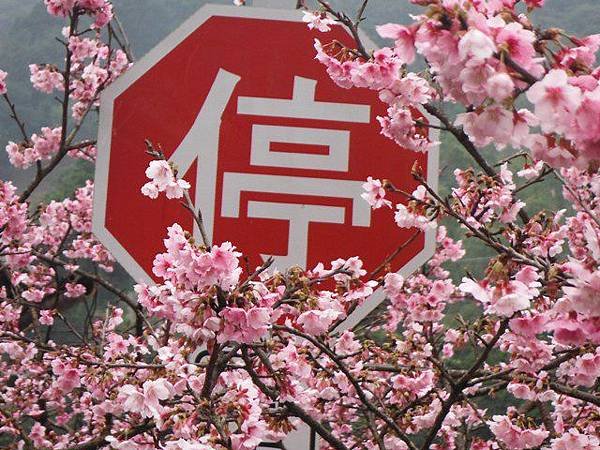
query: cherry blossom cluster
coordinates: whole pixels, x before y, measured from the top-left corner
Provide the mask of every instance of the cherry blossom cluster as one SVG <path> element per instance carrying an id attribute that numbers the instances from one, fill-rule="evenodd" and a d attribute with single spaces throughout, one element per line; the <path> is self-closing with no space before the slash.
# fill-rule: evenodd
<path id="1" fill-rule="evenodd" d="M 96 31 L 87 38 L 75 33 L 72 27 L 64 27 L 63 32 L 69 54 L 70 66 L 68 75 L 53 64 L 30 64 L 31 81 L 34 87 L 39 91 L 50 94 L 55 91 L 65 92 L 65 83 L 69 83 L 69 96 L 73 100 L 72 115 L 77 121 L 81 121 L 91 107 L 98 106 L 98 92 L 113 81 L 129 67 L 130 63 L 124 51 L 120 49 L 112 49 L 102 41 L 101 29 L 112 16 L 112 6 L 109 2 L 99 1 L 84 2 L 80 1 L 80 8 L 85 8 L 77 11 L 79 15 L 91 11 L 97 11 L 101 18 L 96 21 Z M 60 11 L 61 6 L 56 6 L 56 11 Z"/>
<path id="2" fill-rule="evenodd" d="M 176 172 L 173 168 L 170 163 L 164 160 L 155 160 L 150 162 L 149 166 L 146 171 L 146 175 L 151 181 L 145 184 L 141 189 L 142 194 L 156 200 L 160 192 L 165 192 L 167 198 L 171 199 L 182 198 L 184 195 L 184 190 L 190 189 L 190 185 L 186 180 L 176 177 Z"/>
<path id="3" fill-rule="evenodd" d="M 410 112 L 410 107 L 423 105 L 438 98 L 468 106 L 468 112 L 457 115 L 455 126 L 462 126 L 475 146 L 484 147 L 492 143 L 500 150 L 510 145 L 514 148 L 530 148 L 536 160 L 543 160 L 556 167 L 575 165 L 584 169 L 598 157 L 598 72 L 595 67 L 596 53 L 600 45 L 600 35 L 577 37 L 557 29 L 538 30 L 514 0 L 472 2 L 431 0 L 413 2 L 425 7 L 424 14 L 415 16 L 411 25 L 385 24 L 376 28 L 381 37 L 394 40 L 394 46 L 369 53 L 360 47 L 356 50 L 341 47 L 339 43 L 324 44 L 316 41 L 317 59 L 325 64 L 332 79 L 342 87 L 365 87 L 379 91 L 382 100 L 390 105 L 387 117 L 380 118 L 383 133 L 405 147 L 414 150 L 426 150 L 429 146 L 427 134 Z M 417 54 L 427 61 L 427 70 L 419 75 L 405 68 L 415 61 Z M 310 25 L 318 29 L 325 12 L 308 15 Z M 524 96 L 530 105 L 526 108 L 516 109 L 514 99 Z M 525 2 L 529 9 L 542 7 L 544 2 Z M 341 22 L 347 25 L 347 16 L 339 16 Z M 332 11 L 327 2 L 321 2 L 326 10 Z"/>
<path id="4" fill-rule="evenodd" d="M 73 116 L 78 122 L 82 119 L 90 108 L 99 105 L 98 93 L 104 86 L 109 84 L 130 67 L 130 63 L 125 52 L 120 49 L 112 50 L 97 37 L 93 38 L 83 38 L 73 35 L 68 28 L 63 28 L 63 34 L 68 40 L 68 48 L 72 55 L 71 79 L 70 84 L 71 97 L 74 102 L 72 109 Z"/>
<path id="5" fill-rule="evenodd" d="M 387 116 L 378 118 L 382 128 L 382 134 L 394 140 L 400 145 L 415 151 L 424 152 L 437 143 L 429 140 L 427 131 L 413 118 L 413 108 L 428 102 L 435 96 L 435 92 L 426 80 L 412 72 L 401 78 L 401 69 L 407 62 L 398 54 L 388 48 L 375 51 L 371 59 L 365 61 L 358 57 L 355 52 L 343 48 L 336 42 L 324 46 L 320 41 L 316 40 L 317 59 L 327 67 L 327 72 L 338 86 L 345 88 L 357 87 L 368 88 L 378 91 L 382 101 L 389 105 Z M 314 20 L 308 24 L 318 28 Z"/>
<path id="6" fill-rule="evenodd" d="M 112 4 L 104 0 L 44 0 L 49 13 L 61 17 L 70 17 L 70 25 L 63 28 L 62 33 L 66 40 L 67 62 L 63 71 L 54 64 L 31 64 L 29 68 L 33 87 L 43 93 L 52 94 L 56 91 L 66 97 L 63 101 L 63 105 L 70 105 L 71 113 L 76 122 L 81 122 L 91 109 L 99 106 L 99 93 L 120 75 L 129 68 L 130 63 L 124 50 L 112 48 L 104 42 L 103 29 L 112 18 Z M 18 168 L 25 169 L 35 164 L 57 157 L 61 158 L 66 154 L 77 159 L 95 160 L 96 150 L 94 143 L 71 146 L 71 139 L 63 127 L 43 127 L 40 134 L 24 135 L 21 142 L 9 142 L 6 148 L 11 164 Z M 91 15 L 95 20 L 93 27 L 82 32 L 77 31 L 78 19 L 84 15 Z M 0 93 L 6 94 L 5 72 L 0 72 Z M 64 94 L 67 86 L 68 96 Z"/>
<path id="7" fill-rule="evenodd" d="M 369 54 L 358 39 L 355 50 L 338 43 L 316 43 L 317 55 L 336 84 L 375 90 L 389 111 L 380 121 L 383 133 L 404 147 L 421 152 L 432 148 L 427 127 L 437 126 L 460 143 L 480 167 L 454 170 L 454 183 L 445 197 L 427 184 L 417 164 L 412 169 L 417 188 L 407 193 L 373 173 L 364 184 L 363 200 L 413 235 L 409 243 L 427 233 L 436 235 L 434 256 L 411 275 L 401 275 L 392 268 L 405 247 L 396 236 L 381 236 L 390 243 L 390 257 L 377 267 L 366 267 L 359 256 L 347 255 L 310 269 L 299 267 L 273 269 L 269 258 L 258 268 L 249 268 L 234 243 L 202 243 L 176 223 L 167 229 L 163 252 L 153 259 L 154 282 L 122 290 L 111 283 L 112 258 L 91 233 L 93 183 L 75 189 L 71 197 L 33 206 L 30 195 L 65 155 L 94 160 L 95 142 L 71 140 L 79 125 L 51 127 L 29 137 L 0 77 L 0 91 L 23 133 L 22 142 L 8 144 L 10 162 L 19 167 L 37 166 L 33 183 L 20 193 L 11 181 L 0 181 L 0 441 L 10 449 L 251 450 L 278 443 L 298 427 L 308 427 L 318 436 L 321 449 L 433 450 L 470 448 L 476 450 L 590 450 L 599 448 L 600 418 L 600 177 L 598 161 L 596 36 L 578 38 L 557 29 L 543 30 L 531 23 L 529 11 L 543 7 L 544 0 L 411 0 L 425 9 L 409 25 L 383 24 L 378 33 L 395 45 Z M 104 0 L 45 0 L 49 13 L 70 21 L 65 33 L 68 70 L 49 65 L 31 67 L 33 86 L 46 92 L 68 93 L 62 111 L 83 120 L 103 89 L 130 64 L 124 54 L 105 45 L 99 28 L 112 15 L 112 5 Z M 189 185 L 159 151 L 148 151 L 152 155 L 142 195 L 186 200 L 189 211 Z M 532 185 L 558 181 L 570 209 L 532 211 L 519 196 Z M 303 15 L 309 27 L 325 32 L 340 22 L 358 37 L 357 24 L 322 0 L 322 10 Z M 367 321 L 350 330 L 346 319 L 353 311 L 372 302 L 377 289 L 388 299 Z M 478 150 L 491 145 L 507 155 L 497 167 L 489 164 Z M 91 16 L 97 28 L 80 34 L 71 20 L 85 14 Z M 69 310 L 77 305 L 86 311 L 85 323 L 73 323 Z M 490 256 L 470 259 L 472 242 L 485 247 Z M 427 68 L 419 73 L 407 70 L 420 54 Z M 446 115 L 439 102 L 452 103 L 457 117 Z M 69 340 L 58 340 L 55 329 L 69 329 Z M 437 125 L 425 120 L 422 109 L 439 120 Z M 95 311 L 99 299 L 108 305 Z M 201 229 L 201 216 L 193 216 Z"/>
<path id="8" fill-rule="evenodd" d="M 472 169 L 455 171 L 457 185 L 447 199 L 441 198 L 425 184 L 412 194 L 401 192 L 407 202 L 397 204 L 396 221 L 403 228 L 425 229 L 432 217 L 450 217 L 458 221 L 462 228 L 501 255 L 491 260 L 482 281 L 466 276 L 458 287 L 449 284 L 447 292 L 429 271 L 413 284 L 392 273 L 386 277 L 386 292 L 390 300 L 387 326 L 393 331 L 400 322 L 410 331 L 411 319 L 424 315 L 434 322 L 442 319 L 447 304 L 458 296 L 478 302 L 486 317 L 497 317 L 496 325 L 482 332 L 480 346 L 485 346 L 500 331 L 497 343 L 509 360 L 498 368 L 514 374 L 504 386 L 515 398 L 555 404 L 555 411 L 543 412 L 544 426 L 514 408 L 485 420 L 501 448 L 563 448 L 567 442 L 596 446 L 597 422 L 591 417 L 565 428 L 562 403 L 570 385 L 593 387 L 597 380 L 598 311 L 597 306 L 598 243 L 597 186 L 598 155 L 594 148 L 599 137 L 593 116 L 599 111 L 594 99 L 598 84 L 595 56 L 600 40 L 597 35 L 579 38 L 557 29 L 540 30 L 532 24 L 527 13 L 544 2 L 526 2 L 526 12 L 515 1 L 473 2 L 423 0 L 414 2 L 427 9 L 408 26 L 389 24 L 378 27 L 379 35 L 395 40 L 395 46 L 367 53 L 358 40 L 356 49 L 317 42 L 317 59 L 326 65 L 330 77 L 342 87 L 365 87 L 379 91 L 382 102 L 418 105 L 440 120 L 442 129 L 451 133 L 481 165 L 483 175 Z M 564 183 L 564 197 L 573 204 L 577 214 L 569 218 L 566 211 L 542 213 L 530 219 L 518 192 L 554 173 L 550 167 L 565 167 L 557 177 Z M 478 149 L 494 144 L 497 149 L 530 149 L 530 156 L 521 167 L 509 157 L 517 175 L 525 181 L 518 187 L 508 163 L 496 170 L 482 161 Z M 413 111 L 389 111 L 389 117 L 381 119 L 383 133 L 408 149 L 417 149 L 410 142 L 398 140 L 390 127 L 397 123 L 419 140 L 422 121 Z M 392 203 L 389 193 L 398 193 L 392 183 L 368 178 L 363 196 L 375 209 Z M 464 106 L 466 110 L 453 120 L 443 114 L 433 101 L 442 100 Z M 465 345 L 465 334 L 454 331 L 445 334 L 444 356 L 451 357 L 454 345 Z M 403 93 L 385 88 L 387 70 L 399 80 L 407 79 L 411 89 Z M 321 2 L 322 8 L 353 32 L 356 25 L 346 15 L 335 12 L 327 2 Z M 417 54 L 424 57 L 428 68 L 418 75 L 406 70 Z M 552 358 L 574 346 L 581 350 L 557 367 Z M 400 69 L 393 67 L 383 54 L 399 60 Z M 584 395 L 571 404 L 592 399 Z M 516 109 L 517 99 L 521 105 L 528 101 L 526 108 Z M 421 100 L 412 103 L 417 91 Z M 453 445 L 444 434 L 445 445 Z M 478 442 L 475 448 L 489 448 Z M 557 369 L 553 376 L 547 368 Z"/>
<path id="9" fill-rule="evenodd" d="M 28 213 L 26 203 L 21 203 L 16 195 L 16 189 L 9 183 L 2 183 L 2 216 L 0 223 L 3 229 L 0 256 L 3 260 L 3 267 L 8 272 L 13 294 L 23 302 L 37 305 L 39 314 L 45 315 L 44 320 L 49 321 L 53 310 L 50 300 L 53 295 L 65 296 L 65 299 L 79 297 L 86 293 L 86 288 L 75 280 L 59 284 L 56 266 L 60 266 L 68 274 L 77 275 L 81 264 L 87 261 L 93 262 L 104 271 L 113 271 L 113 258 L 91 233 L 91 218 L 93 185 L 89 180 L 86 186 L 77 190 L 72 198 L 65 199 L 61 202 L 53 201 L 41 209 L 37 218 L 31 218 Z M 61 304 L 57 299 L 55 305 Z"/>
<path id="10" fill-rule="evenodd" d="M 48 13 L 55 16 L 62 17 L 68 17 L 78 10 L 91 16 L 94 21 L 93 26 L 97 28 L 101 28 L 105 26 L 112 20 L 113 14 L 113 4 L 108 0 L 44 0 Z"/>
<path id="11" fill-rule="evenodd" d="M 50 160 L 54 157 L 59 150 L 61 145 L 62 129 L 60 128 L 51 129 L 45 126 L 41 131 L 41 135 L 33 134 L 28 142 L 18 144 L 11 141 L 6 148 L 10 163 L 14 166 L 21 169 L 25 169 L 38 162 Z"/>

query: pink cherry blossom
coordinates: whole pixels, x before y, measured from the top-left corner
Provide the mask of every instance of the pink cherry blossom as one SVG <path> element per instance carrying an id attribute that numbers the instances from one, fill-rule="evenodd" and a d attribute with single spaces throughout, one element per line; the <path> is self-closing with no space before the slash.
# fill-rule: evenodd
<path id="1" fill-rule="evenodd" d="M 83 8 L 85 8 L 91 10 L 97 10 L 97 9 L 105 7 L 108 2 L 107 0 L 77 0 L 78 5 Z"/>
<path id="2" fill-rule="evenodd" d="M 424 136 L 418 132 L 410 109 L 405 108 L 394 105 L 388 109 L 388 116 L 384 117 L 376 117 L 380 123 L 382 128 L 381 133 L 385 136 L 395 141 L 399 145 L 414 151 L 425 152 L 433 145 L 438 144 L 431 142 Z"/>
<path id="3" fill-rule="evenodd" d="M 468 278 L 463 278 L 462 283 L 458 288 L 463 292 L 471 295 L 485 306 L 489 311 L 505 317 L 511 317 L 515 312 L 530 308 L 530 300 L 535 293 L 528 289 L 526 285 L 518 281 L 514 281 L 505 285 L 496 286 L 489 290 L 489 286 L 483 286 Z"/>
<path id="4" fill-rule="evenodd" d="M 131 385 L 124 385 L 120 391 L 120 396 L 124 410 L 129 411 L 136 413 L 140 413 L 143 417 L 146 416 L 145 412 L 146 410 L 144 406 L 144 396 L 135 386 Z"/>
<path id="5" fill-rule="evenodd" d="M 590 271 L 579 263 L 574 261 L 565 266 L 575 277 L 573 281 L 573 286 L 565 287 L 564 291 L 571 306 L 576 312 L 592 317 L 600 317 L 600 305 L 595 300 L 600 290 L 600 273 L 597 271 Z"/>
<path id="6" fill-rule="evenodd" d="M 51 326 L 54 322 L 54 312 L 50 310 L 44 310 L 40 312 L 40 323 L 44 325 Z"/>
<path id="7" fill-rule="evenodd" d="M 50 442 L 45 438 L 46 432 L 46 427 L 42 426 L 39 422 L 35 422 L 32 427 L 30 432 L 29 437 L 33 443 L 41 448 L 47 446 Z"/>
<path id="8" fill-rule="evenodd" d="M 310 310 L 303 313 L 299 316 L 297 321 L 303 328 L 306 333 L 317 336 L 326 332 L 336 319 L 340 318 L 340 313 L 336 311 L 330 310 L 321 311 L 319 310 Z"/>
<path id="9" fill-rule="evenodd" d="M 528 165 L 530 164 L 525 165 L 523 169 L 517 172 L 517 176 L 530 180 L 540 175 L 541 172 L 544 166 L 544 161 L 539 161 L 532 165 Z"/>
<path id="10" fill-rule="evenodd" d="M 9 161 L 16 167 L 24 169 L 29 167 L 38 161 L 48 160 L 52 158 L 59 150 L 62 133 L 61 127 L 52 129 L 47 127 L 43 127 L 40 135 L 36 134 L 32 135 L 30 140 L 32 145 L 20 145 L 10 141 L 6 148 L 9 157 Z"/>
<path id="11" fill-rule="evenodd" d="M 583 434 L 578 429 L 570 429 L 565 434 L 552 440 L 551 450 L 591 450 L 600 447 L 600 441 L 596 436 Z"/>
<path id="12" fill-rule="evenodd" d="M 368 87 L 377 90 L 383 89 L 388 87 L 397 79 L 400 68 L 400 63 L 390 49 L 385 48 L 374 52 L 372 60 L 364 63 L 355 65 L 351 70 L 350 74 L 353 85 L 359 87 Z"/>
<path id="13" fill-rule="evenodd" d="M 163 160 L 155 160 L 150 162 L 149 166 L 145 173 L 147 177 L 151 179 L 160 189 L 164 189 L 166 186 L 172 179 L 174 177 L 172 169 L 168 162 Z"/>
<path id="14" fill-rule="evenodd" d="M 406 64 L 411 64 L 414 62 L 416 54 L 414 46 L 415 41 L 414 30 L 407 27 L 391 23 L 381 25 L 376 27 L 377 33 L 383 38 L 395 39 L 395 44 L 394 53 Z"/>
<path id="15" fill-rule="evenodd" d="M 71 13 L 76 3 L 76 0 L 44 0 L 48 13 L 56 16 L 65 17 L 70 13 Z"/>
<path id="16" fill-rule="evenodd" d="M 489 423 L 490 428 L 494 435 L 506 445 L 510 450 L 519 450 L 535 448 L 539 447 L 548 436 L 549 432 L 543 429 L 523 429 L 513 424 L 509 418 L 505 416 L 495 415 Z"/>
<path id="17" fill-rule="evenodd" d="M 512 95 L 514 88 L 514 84 L 511 77 L 505 73 L 498 73 L 490 77 L 486 84 L 486 89 L 488 96 L 498 102 L 501 102 Z"/>
<path id="18" fill-rule="evenodd" d="M 155 418 L 159 412 L 160 406 L 160 401 L 169 399 L 173 394 L 173 386 L 165 379 L 160 378 L 152 381 L 145 381 L 142 386 L 143 388 L 144 406 L 148 412 L 151 412 Z"/>
<path id="19" fill-rule="evenodd" d="M 523 25 L 517 22 L 512 22 L 501 27 L 499 33 L 495 36 L 496 43 L 499 47 L 507 51 L 511 58 L 526 68 L 531 70 L 535 53 L 533 45 L 536 39 L 535 35 L 532 31 L 524 29 Z"/>
<path id="20" fill-rule="evenodd" d="M 140 414 L 142 417 L 151 418 L 159 418 L 162 407 L 160 401 L 169 399 L 174 393 L 174 389 L 172 384 L 163 378 L 159 378 L 155 380 L 148 380 L 143 383 L 141 391 L 132 385 L 125 385 L 121 390 L 120 396 L 123 400 L 123 406 L 125 410 Z"/>
<path id="21" fill-rule="evenodd" d="M 576 134 L 578 140 L 585 141 L 595 141 L 600 131 L 598 124 L 598 117 L 600 106 L 600 87 L 596 87 L 593 91 L 586 91 L 583 95 L 581 103 L 575 114 L 574 118 L 577 129 Z"/>
<path id="22" fill-rule="evenodd" d="M 562 132 L 566 131 L 566 125 L 581 103 L 581 90 L 568 84 L 568 76 L 563 70 L 553 69 L 540 81 L 534 84 L 528 91 L 526 95 L 528 100 L 535 105 L 535 113 L 541 121 L 541 127 L 544 132 L 549 132 L 553 131 Z"/>
<path id="23" fill-rule="evenodd" d="M 383 206 L 391 207 L 391 202 L 385 199 L 386 192 L 382 185 L 381 181 L 377 179 L 373 179 L 372 177 L 368 177 L 367 182 L 363 184 L 363 188 L 366 192 L 360 195 L 372 206 L 373 209 L 377 209 Z"/>
<path id="24" fill-rule="evenodd" d="M 56 68 L 48 65 L 42 66 L 35 64 L 29 66 L 31 75 L 30 79 L 34 87 L 44 93 L 50 93 L 56 90 L 64 90 L 64 79 L 63 74 L 59 72 Z"/>
<path id="25" fill-rule="evenodd" d="M 496 50 L 496 47 L 492 39 L 478 29 L 471 29 L 461 38 L 458 45 L 459 55 L 463 60 L 470 58 L 477 60 L 482 60 L 491 57 Z"/>
<path id="26" fill-rule="evenodd" d="M 403 77 L 395 80 L 386 88 L 379 92 L 379 96 L 381 100 L 391 105 L 407 106 L 426 103 L 435 97 L 435 92 L 426 80 L 411 71 Z"/>
<path id="27" fill-rule="evenodd" d="M 355 334 L 350 331 L 345 331 L 338 340 L 335 347 L 336 351 L 340 354 L 352 354 L 357 352 L 361 349 L 361 345 L 359 341 L 355 339 Z"/>
<path id="28" fill-rule="evenodd" d="M 182 179 L 177 179 L 170 164 L 164 160 L 155 160 L 150 162 L 148 169 L 146 171 L 146 176 L 152 180 L 141 188 L 141 193 L 153 199 L 157 198 L 160 192 L 165 192 L 167 199 L 176 199 L 184 197 L 184 191 L 191 187 L 187 181 Z"/>
<path id="29" fill-rule="evenodd" d="M 498 149 L 502 149 L 511 142 L 511 139 L 514 128 L 513 113 L 500 106 L 493 106 L 485 109 L 481 114 L 475 112 L 459 114 L 456 120 L 456 125 L 461 125 L 473 143 L 479 147 L 484 147 L 493 142 Z"/>
<path id="30" fill-rule="evenodd" d="M 0 95 L 6 94 L 7 92 L 6 77 L 7 79 L 8 74 L 4 71 L 0 70 Z"/>
<path id="31" fill-rule="evenodd" d="M 85 294 L 86 293 L 86 289 L 82 284 L 74 283 L 67 283 L 65 286 L 65 296 L 71 298 L 76 298 L 81 296 Z"/>
<path id="32" fill-rule="evenodd" d="M 544 6 L 545 0 L 525 0 L 525 2 L 529 8 L 539 8 L 543 6 Z"/>
<path id="33" fill-rule="evenodd" d="M 270 322 L 270 311 L 266 308 L 252 308 L 247 311 L 240 308 L 226 308 L 222 314 L 224 328 L 222 332 L 218 337 L 220 342 L 224 342 L 230 340 L 237 342 L 248 343 L 256 342 L 267 334 Z"/>
<path id="34" fill-rule="evenodd" d="M 160 191 L 156 183 L 150 182 L 149 182 L 142 186 L 141 191 L 142 194 L 152 199 L 157 199 Z"/>
<path id="35" fill-rule="evenodd" d="M 321 32 L 327 32 L 331 30 L 331 25 L 335 25 L 335 20 L 331 19 L 324 13 L 316 13 L 309 11 L 304 11 L 303 21 L 307 23 L 309 29 L 316 29 Z"/>
<path id="36" fill-rule="evenodd" d="M 105 1 L 103 6 L 94 11 L 93 17 L 95 18 L 94 22 L 93 27 L 99 29 L 104 27 L 109 24 L 113 17 L 113 5 L 107 1 Z"/>

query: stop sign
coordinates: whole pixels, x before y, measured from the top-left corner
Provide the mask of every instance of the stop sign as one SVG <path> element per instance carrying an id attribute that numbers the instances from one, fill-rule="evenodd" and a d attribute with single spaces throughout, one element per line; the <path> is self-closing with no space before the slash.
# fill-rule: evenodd
<path id="1" fill-rule="evenodd" d="M 415 230 L 398 229 L 389 210 L 372 210 L 361 197 L 362 184 L 369 175 L 392 180 L 395 185 L 410 193 L 417 185 L 409 173 L 416 160 L 423 168 L 432 187 L 437 185 L 438 154 L 434 149 L 426 155 L 403 149 L 380 134 L 377 116 L 386 114 L 386 106 L 368 89 L 341 89 L 329 79 L 323 66 L 315 60 L 314 38 L 327 42 L 335 39 L 352 47 L 352 37 L 339 25 L 326 34 L 310 31 L 302 20 L 301 11 L 206 5 L 105 91 L 101 100 L 94 220 L 94 233 L 137 281 L 152 282 L 152 260 L 162 250 L 167 227 L 177 222 L 190 231 L 195 227 L 192 217 L 177 200 L 150 199 L 140 194 L 149 160 L 143 143 L 147 139 L 159 145 L 192 186 L 190 193 L 195 206 L 201 210 L 208 235 L 214 243 L 230 241 L 249 258 L 250 269 L 262 264 L 265 257 L 274 256 L 276 268 L 283 270 L 292 265 L 312 268 L 318 263 L 358 255 L 363 259 L 367 272 L 374 269 L 404 243 L 410 242 L 391 263 L 394 270 L 407 275 L 431 257 L 435 243 L 433 231 L 413 239 Z M 345 327 L 352 326 L 377 304 L 381 291 L 346 322 Z"/>

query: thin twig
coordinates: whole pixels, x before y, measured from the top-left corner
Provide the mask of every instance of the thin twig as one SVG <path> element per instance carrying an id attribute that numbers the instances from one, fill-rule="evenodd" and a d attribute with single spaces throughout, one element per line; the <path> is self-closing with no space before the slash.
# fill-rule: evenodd
<path id="1" fill-rule="evenodd" d="M 15 104 L 10 99 L 6 92 L 3 96 L 10 110 L 10 117 L 15 121 L 21 132 L 23 138 L 25 142 L 29 144 L 30 142 L 29 134 L 27 133 L 24 121 L 20 119 L 18 113 L 17 113 Z"/>

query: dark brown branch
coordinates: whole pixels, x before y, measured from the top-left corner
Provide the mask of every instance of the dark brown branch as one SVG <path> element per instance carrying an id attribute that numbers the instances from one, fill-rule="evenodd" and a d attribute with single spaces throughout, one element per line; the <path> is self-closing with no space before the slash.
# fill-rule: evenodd
<path id="1" fill-rule="evenodd" d="M 71 145 L 67 147 L 67 151 L 78 150 L 88 147 L 93 146 L 97 144 L 97 141 L 93 140 L 86 140 L 88 141 L 83 141 L 73 145 Z"/>
<path id="2" fill-rule="evenodd" d="M 325 345 L 320 342 L 315 338 L 311 336 L 289 327 L 275 325 L 274 329 L 286 332 L 305 339 L 316 347 L 329 357 L 337 366 L 350 382 L 353 386 L 360 400 L 366 408 L 386 423 L 386 425 L 392 429 L 400 439 L 402 439 L 411 450 L 417 449 L 408 437 L 390 417 L 374 405 L 370 401 L 365 394 L 360 384 L 345 365 L 339 359 L 336 354 Z"/>
<path id="3" fill-rule="evenodd" d="M 286 409 L 295 416 L 299 418 L 326 441 L 333 448 L 337 450 L 350 450 L 343 443 L 332 435 L 330 431 L 325 428 L 322 424 L 314 419 L 301 408 L 293 402 L 287 401 L 285 404 Z M 273 401 L 277 402 L 279 398 L 279 395 L 276 390 L 269 387 L 262 381 L 252 366 L 252 361 L 248 355 L 246 349 L 242 349 L 245 365 L 244 369 L 250 376 L 254 384 L 266 395 Z"/>
<path id="4" fill-rule="evenodd" d="M 522 80 L 526 82 L 531 85 L 539 81 L 538 79 L 517 63 L 506 53 L 500 54 L 494 55 L 499 59 L 503 61 L 506 65 L 521 76 Z"/>
<path id="5" fill-rule="evenodd" d="M 337 19 L 341 23 L 346 26 L 351 33 L 357 47 L 356 51 L 366 60 L 370 59 L 371 55 L 367 51 L 364 46 L 360 37 L 359 30 L 359 25 L 363 18 L 364 11 L 369 0 L 364 0 L 357 14 L 357 19 L 354 21 L 348 17 L 345 13 L 334 10 L 328 2 L 324 0 L 317 0 L 320 5 L 329 13 Z"/>
<path id="6" fill-rule="evenodd" d="M 505 254 L 519 261 L 537 268 L 544 271 L 547 267 L 541 262 L 519 253 L 511 247 L 508 247 L 483 233 L 478 229 L 474 228 L 465 218 L 458 214 L 428 185 L 426 180 L 417 174 L 416 179 L 423 185 L 434 200 L 442 207 L 444 212 L 450 216 L 455 218 L 463 225 L 476 237 L 481 240 L 500 254 Z"/>
<path id="7" fill-rule="evenodd" d="M 219 375 L 215 373 L 216 366 L 218 361 L 220 346 L 215 339 L 213 339 L 213 346 L 208 365 L 206 370 L 205 379 L 201 393 L 201 397 L 207 399 L 209 398 L 213 387 L 213 382 L 215 378 Z"/>
<path id="8" fill-rule="evenodd" d="M 422 231 L 417 231 L 405 242 L 402 244 L 392 253 L 376 268 L 369 274 L 368 278 L 371 279 L 375 276 L 389 264 L 395 259 L 398 254 L 413 242 L 416 238 L 422 234 Z"/>
<path id="9" fill-rule="evenodd" d="M 453 404 L 462 397 L 462 392 L 467 385 L 470 379 L 483 365 L 497 342 L 507 329 L 509 320 L 505 318 L 501 323 L 498 330 L 471 367 L 453 386 L 447 399 L 443 402 L 441 410 L 438 414 L 434 423 L 420 450 L 429 450 L 436 437 L 438 432 L 442 425 Z"/>
<path id="10" fill-rule="evenodd" d="M 110 435 L 112 424 L 109 423 L 100 436 L 85 443 L 79 444 L 67 448 L 64 450 L 97 450 L 104 447 L 109 444 L 106 439 Z M 127 438 L 130 439 L 138 435 L 148 431 L 157 426 L 151 421 L 121 432 L 116 434 L 117 439 Z"/>
<path id="11" fill-rule="evenodd" d="M 200 207 L 195 208 L 189 194 L 188 190 L 184 188 L 184 200 L 185 198 L 184 206 L 193 216 L 195 222 L 200 232 L 203 242 L 204 246 L 209 249 L 212 247 L 212 243 L 208 236 L 206 229 L 204 225 L 203 217 Z"/>
<path id="12" fill-rule="evenodd" d="M 144 322 L 150 331 L 154 331 L 152 326 L 142 312 L 140 305 L 109 282 L 94 274 L 85 271 L 81 269 L 76 269 L 74 273 L 88 278 L 116 296 L 131 308 L 136 315 L 138 321 Z M 59 265 L 64 267 L 68 263 L 57 258 L 50 258 L 40 253 L 34 252 L 35 256 L 39 259 L 51 265 Z"/>
<path id="13" fill-rule="evenodd" d="M 61 102 L 62 104 L 61 136 L 59 150 L 57 154 L 51 161 L 47 167 L 43 169 L 39 165 L 36 176 L 32 182 L 28 187 L 21 195 L 19 199 L 20 202 L 25 202 L 48 174 L 54 170 L 67 153 L 66 147 L 68 128 L 70 88 L 72 60 L 72 53 L 69 46 L 65 44 L 66 49 L 65 68 L 63 75 L 64 79 L 64 94 Z M 78 21 L 78 13 L 76 12 L 70 17 L 69 36 L 73 36 L 76 32 Z"/>
<path id="14" fill-rule="evenodd" d="M 6 92 L 3 96 L 10 110 L 10 117 L 15 121 L 21 132 L 23 138 L 26 143 L 30 142 L 29 136 L 26 130 L 24 121 L 20 119 L 17 113 L 15 104 L 10 99 Z"/>

